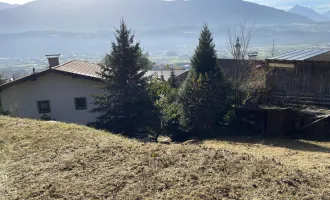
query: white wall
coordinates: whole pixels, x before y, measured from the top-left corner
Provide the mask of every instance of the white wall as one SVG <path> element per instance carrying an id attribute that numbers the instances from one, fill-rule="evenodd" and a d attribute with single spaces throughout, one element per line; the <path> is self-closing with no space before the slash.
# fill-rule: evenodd
<path id="1" fill-rule="evenodd" d="M 3 90 L 0 94 L 1 100 L 4 110 L 11 110 L 14 117 L 39 119 L 43 115 L 38 113 L 37 101 L 50 100 L 51 113 L 46 114 L 58 121 L 81 124 L 87 124 L 96 120 L 97 114 L 95 113 L 90 113 L 90 110 L 95 107 L 93 104 L 94 100 L 91 94 L 99 94 L 104 91 L 98 87 L 102 87 L 102 83 L 96 81 L 79 78 L 73 78 L 69 76 L 53 73 L 51 73 L 40 77 L 35 81 L 28 81 L 18 84 L 12 86 Z M 78 98 L 80 97 L 86 97 L 88 109 L 86 110 L 76 110 L 75 105 L 74 98 Z"/>

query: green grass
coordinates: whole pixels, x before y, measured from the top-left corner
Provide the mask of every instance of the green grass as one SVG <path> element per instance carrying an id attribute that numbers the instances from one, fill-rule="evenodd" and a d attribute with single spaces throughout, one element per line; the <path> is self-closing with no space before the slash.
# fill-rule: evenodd
<path id="1" fill-rule="evenodd" d="M 249 199 L 330 199 L 329 171 L 310 168 L 303 170 L 293 165 L 288 165 L 278 157 L 277 148 L 287 148 L 254 143 L 248 144 L 241 141 L 206 141 L 200 145 L 187 145 L 175 144 L 171 145 L 147 144 L 81 126 L 52 122 L 42 122 L 31 120 L 0 117 L 0 198 L 5 199 L 127 199 Z M 323 152 L 313 151 L 314 156 L 321 155 L 319 162 L 324 162 L 324 156 L 330 156 L 327 151 Z M 299 152 L 304 150 L 294 150 Z"/>

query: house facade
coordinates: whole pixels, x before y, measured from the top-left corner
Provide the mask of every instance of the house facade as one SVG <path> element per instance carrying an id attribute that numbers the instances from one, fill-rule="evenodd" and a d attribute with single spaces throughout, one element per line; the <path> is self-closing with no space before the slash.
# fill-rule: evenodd
<path id="1" fill-rule="evenodd" d="M 72 61 L 56 67 L 52 67 L 46 70 L 11 82 L 0 87 L 0 96 L 2 104 L 4 110 L 9 111 L 13 117 L 29 118 L 36 119 L 47 118 L 58 121 L 81 124 L 86 124 L 96 121 L 97 113 L 89 112 L 95 107 L 94 103 L 93 94 L 100 94 L 104 91 L 102 89 L 103 83 L 99 78 L 93 77 L 93 74 L 86 70 L 98 68 L 100 66 L 80 61 Z M 79 71 L 76 70 L 77 67 L 84 69 Z"/>
<path id="2" fill-rule="evenodd" d="M 104 82 L 99 75 L 101 69 L 99 65 L 81 61 L 71 61 L 58 66 L 58 57 L 49 55 L 49 68 L 40 72 L 36 73 L 35 72 L 30 75 L 0 86 L 0 97 L 3 109 L 10 112 L 13 117 L 37 119 L 47 119 L 57 121 L 87 125 L 88 124 L 96 121 L 98 113 L 92 113 L 93 108 L 95 108 L 93 95 L 103 93 Z M 178 77 L 184 76 L 189 72 L 183 71 L 176 71 Z M 162 72 L 165 78 L 169 78 L 170 72 Z M 156 71 L 148 71 L 147 76 L 155 75 Z"/>

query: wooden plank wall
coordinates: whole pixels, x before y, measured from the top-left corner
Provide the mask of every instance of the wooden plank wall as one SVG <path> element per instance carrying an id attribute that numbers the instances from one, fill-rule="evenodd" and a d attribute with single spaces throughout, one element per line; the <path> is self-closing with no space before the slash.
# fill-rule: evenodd
<path id="1" fill-rule="evenodd" d="M 301 63 L 296 65 L 294 69 L 283 69 L 275 68 L 273 72 L 267 75 L 267 85 L 271 90 L 272 93 L 293 94 L 314 94 L 315 96 L 322 95 L 330 95 L 330 65 L 326 64 L 327 63 L 321 64 L 309 64 Z"/>

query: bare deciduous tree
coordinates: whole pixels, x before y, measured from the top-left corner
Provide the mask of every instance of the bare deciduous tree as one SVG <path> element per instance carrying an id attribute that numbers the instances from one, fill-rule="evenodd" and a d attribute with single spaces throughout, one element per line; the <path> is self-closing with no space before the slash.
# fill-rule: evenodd
<path id="1" fill-rule="evenodd" d="M 234 28 L 228 27 L 227 30 L 228 38 L 227 36 L 228 50 L 233 59 L 237 60 L 235 66 L 233 81 L 235 88 L 235 96 L 236 106 L 242 105 L 245 95 L 243 90 L 242 92 L 242 87 L 247 83 L 251 75 L 252 65 L 250 61 L 247 57 L 251 46 L 251 41 L 252 35 L 254 28 L 254 24 L 249 26 L 245 21 L 238 26 Z"/>
<path id="2" fill-rule="evenodd" d="M 240 60 L 244 60 L 248 54 L 249 50 L 251 46 L 251 41 L 252 35 L 254 28 L 254 24 L 249 26 L 250 25 L 247 25 L 246 21 L 244 21 L 238 26 L 234 28 L 231 27 L 227 27 L 227 31 L 228 37 L 227 39 L 228 47 L 229 52 L 234 59 Z M 237 45 L 238 41 L 240 46 L 238 49 Z"/>

